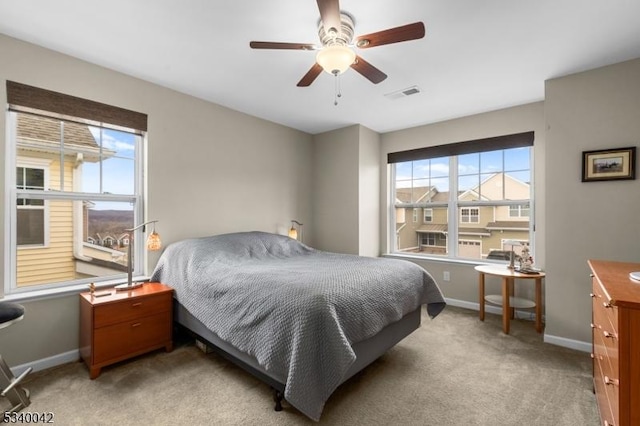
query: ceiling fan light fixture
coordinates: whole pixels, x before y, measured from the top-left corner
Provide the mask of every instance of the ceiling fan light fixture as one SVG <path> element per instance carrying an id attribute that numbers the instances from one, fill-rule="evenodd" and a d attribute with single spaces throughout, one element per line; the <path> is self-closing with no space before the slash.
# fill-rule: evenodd
<path id="1" fill-rule="evenodd" d="M 319 65 L 328 73 L 335 75 L 343 74 L 356 60 L 356 55 L 353 50 L 346 46 L 337 44 L 325 47 L 317 53 L 316 60 Z"/>

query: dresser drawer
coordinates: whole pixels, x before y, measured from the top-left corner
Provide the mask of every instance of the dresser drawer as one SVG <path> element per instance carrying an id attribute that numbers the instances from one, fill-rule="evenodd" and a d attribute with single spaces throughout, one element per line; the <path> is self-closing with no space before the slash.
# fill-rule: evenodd
<path id="1" fill-rule="evenodd" d="M 163 347 L 171 337 L 171 312 L 167 311 L 154 315 L 136 318 L 131 320 L 103 327 L 95 330 L 94 339 L 93 364 L 100 364 L 118 358 L 130 355 L 137 352 L 146 350 L 152 347 Z"/>
<path id="2" fill-rule="evenodd" d="M 601 285 L 597 279 L 593 278 L 592 292 L 593 298 L 593 309 L 594 315 L 599 315 L 602 320 L 600 325 L 616 333 L 618 332 L 618 308 L 610 304 L 610 301 Z M 607 322 L 610 326 L 610 328 L 605 325 Z"/>
<path id="3" fill-rule="evenodd" d="M 606 421 L 611 425 L 617 425 L 617 423 L 614 419 L 618 416 L 614 416 L 610 397 L 607 391 L 601 367 L 601 363 L 598 359 L 594 359 L 594 385 L 596 392 L 596 397 L 601 419 L 603 425 Z"/>
<path id="4" fill-rule="evenodd" d="M 122 300 L 112 303 L 96 306 L 94 309 L 94 328 L 98 328 L 146 316 L 165 311 L 172 307 L 171 300 L 172 296 L 171 292 Z"/>

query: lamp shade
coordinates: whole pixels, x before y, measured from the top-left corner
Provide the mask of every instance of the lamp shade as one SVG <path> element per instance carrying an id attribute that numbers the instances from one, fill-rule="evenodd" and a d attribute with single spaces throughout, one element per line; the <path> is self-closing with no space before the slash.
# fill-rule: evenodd
<path id="1" fill-rule="evenodd" d="M 334 75 L 341 74 L 347 70 L 354 62 L 356 58 L 355 52 L 346 46 L 340 45 L 332 45 L 325 47 L 319 51 L 316 57 L 317 63 L 327 72 Z"/>
<path id="2" fill-rule="evenodd" d="M 162 246 L 161 240 L 159 234 L 154 231 L 148 235 L 147 242 L 147 249 L 151 251 L 155 251 L 160 249 Z"/>
<path id="3" fill-rule="evenodd" d="M 296 229 L 292 226 L 289 231 L 288 234 L 289 237 L 293 239 L 297 239 L 298 237 L 298 233 Z"/>

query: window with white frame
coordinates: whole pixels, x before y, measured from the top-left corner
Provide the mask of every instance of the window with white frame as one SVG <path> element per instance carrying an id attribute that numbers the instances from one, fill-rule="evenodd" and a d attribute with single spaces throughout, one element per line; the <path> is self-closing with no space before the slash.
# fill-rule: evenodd
<path id="1" fill-rule="evenodd" d="M 425 223 L 428 223 L 433 221 L 433 209 L 428 208 L 424 208 L 426 209 L 423 209 L 423 219 Z"/>
<path id="2" fill-rule="evenodd" d="M 46 226 L 47 220 L 44 200 L 32 199 L 17 199 L 16 214 L 17 245 L 23 247 L 38 247 L 46 245 Z M 35 165 L 24 163 L 20 163 L 16 169 L 16 188 L 19 190 L 35 190 L 44 191 L 47 179 L 48 166 L 44 165 Z"/>
<path id="3" fill-rule="evenodd" d="M 491 250 L 501 250 L 504 238 L 527 242 L 532 246 L 533 219 L 531 214 L 533 201 L 532 165 L 533 161 L 533 131 L 519 134 L 431 147 L 389 154 L 388 158 L 393 181 L 391 198 L 394 203 L 394 216 L 389 218 L 389 226 L 397 236 L 388 240 L 396 243 L 392 252 L 408 252 L 432 256 L 472 259 L 484 259 Z M 398 220 L 403 210 L 424 208 L 424 221 L 428 223 L 428 228 L 420 229 L 403 226 Z M 411 244 L 404 246 L 397 242 L 414 242 L 417 236 L 423 244 L 417 249 Z M 428 235 L 439 235 L 442 241 L 431 247 L 434 240 Z"/>
<path id="4" fill-rule="evenodd" d="M 511 217 L 529 217 L 529 205 L 527 204 L 524 204 L 520 205 L 516 205 L 510 206 L 509 215 Z"/>
<path id="5" fill-rule="evenodd" d="M 479 223 L 479 208 L 462 208 L 460 209 L 461 213 L 461 223 Z"/>
<path id="6" fill-rule="evenodd" d="M 413 222 L 416 223 L 418 222 L 419 213 L 419 209 L 415 208 L 413 210 Z"/>
<path id="7" fill-rule="evenodd" d="M 5 248 L 9 256 L 9 267 L 5 272 L 5 292 L 9 293 L 117 279 L 126 277 L 129 241 L 125 229 L 129 229 L 142 220 L 144 200 L 142 176 L 142 150 L 146 128 L 146 115 L 13 82 L 7 82 L 9 109 L 7 113 L 8 138 L 6 153 L 9 166 L 15 169 L 14 178 L 5 182 L 5 190 L 9 195 Z M 143 257 L 140 250 L 133 254 L 133 273 L 141 274 Z"/>

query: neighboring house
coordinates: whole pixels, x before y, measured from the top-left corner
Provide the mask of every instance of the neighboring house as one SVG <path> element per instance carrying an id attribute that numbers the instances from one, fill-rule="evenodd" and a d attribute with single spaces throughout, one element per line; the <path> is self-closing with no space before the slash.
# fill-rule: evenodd
<path id="1" fill-rule="evenodd" d="M 17 286 L 69 281 L 78 278 L 76 259 L 91 260 L 83 251 L 82 242 L 87 239 L 87 210 L 92 205 L 83 201 L 19 199 L 16 206 L 17 234 Z M 82 187 L 82 168 L 84 163 L 96 162 L 109 156 L 109 151 L 100 148 L 87 125 L 69 122 L 61 126 L 60 121 L 36 115 L 18 113 L 17 117 L 16 170 L 18 188 L 48 191 L 80 191 Z"/>
<path id="2" fill-rule="evenodd" d="M 446 254 L 448 250 L 448 222 L 446 206 L 420 207 L 413 207 L 417 204 L 434 203 L 447 203 L 450 193 L 445 191 L 439 193 L 435 187 L 416 187 L 412 188 L 396 188 L 396 204 L 413 204 L 411 207 L 396 207 L 396 231 L 397 247 L 399 251 L 433 254 Z M 469 258 L 485 258 L 491 250 L 504 250 L 506 240 L 515 240 L 529 243 L 529 203 L 524 205 L 464 207 L 459 208 L 458 256 Z M 477 187 L 458 194 L 458 201 L 488 201 L 528 199 L 530 192 L 529 184 L 502 173 L 496 173 L 485 180 Z"/>

